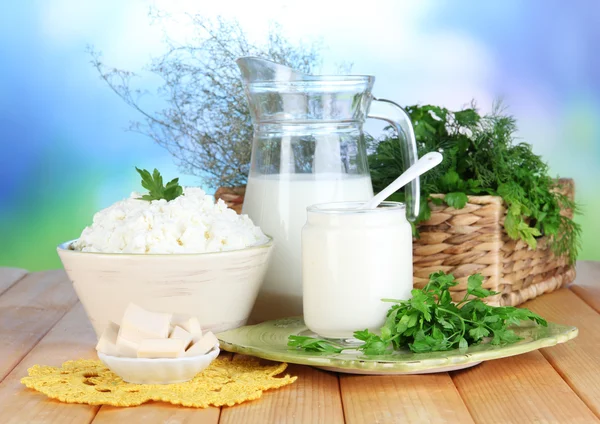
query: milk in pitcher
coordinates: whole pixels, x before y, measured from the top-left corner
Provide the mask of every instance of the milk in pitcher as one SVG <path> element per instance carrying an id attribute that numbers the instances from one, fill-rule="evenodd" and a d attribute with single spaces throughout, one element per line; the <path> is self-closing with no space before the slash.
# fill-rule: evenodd
<path id="1" fill-rule="evenodd" d="M 319 203 L 353 200 L 367 200 L 373 196 L 373 192 L 370 177 L 361 175 L 319 174 L 277 174 L 273 175 L 250 176 L 248 181 L 243 213 L 248 214 L 254 222 L 259 222 L 264 233 L 272 237 L 275 241 L 271 262 L 252 314 L 252 321 L 260 321 L 279 317 L 302 315 L 301 238 L 301 230 L 307 220 L 307 207 Z"/>

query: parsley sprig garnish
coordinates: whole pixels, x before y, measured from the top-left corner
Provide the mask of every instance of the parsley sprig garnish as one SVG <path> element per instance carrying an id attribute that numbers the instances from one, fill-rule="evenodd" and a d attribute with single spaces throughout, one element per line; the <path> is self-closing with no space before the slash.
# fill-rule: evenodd
<path id="1" fill-rule="evenodd" d="M 395 303 L 388 311 L 385 324 L 381 329 L 379 335 L 368 330 L 356 331 L 354 337 L 365 342 L 356 349 L 367 355 L 377 355 L 389 353 L 393 349 L 407 348 L 416 353 L 451 350 L 478 344 L 485 340 L 493 345 L 502 345 L 514 343 L 522 339 L 509 327 L 519 325 L 523 321 L 530 320 L 547 327 L 547 322 L 538 315 L 527 309 L 508 306 L 498 307 L 488 305 L 481 300 L 496 293 L 482 287 L 483 277 L 480 273 L 468 277 L 467 291 L 463 299 L 457 303 L 452 300 L 449 289 L 458 284 L 453 275 L 441 271 L 430 275 L 430 282 L 422 289 L 412 289 L 412 299 L 406 300 L 383 299 L 383 301 Z M 328 340 L 301 336 L 289 336 L 288 346 L 312 352 L 339 353 L 349 348 Z"/>
<path id="2" fill-rule="evenodd" d="M 157 169 L 154 169 L 153 174 L 144 169 L 135 168 L 142 178 L 141 185 L 150 192 L 142 196 L 141 199 L 148 201 L 163 199 L 170 201 L 183 194 L 183 188 L 178 183 L 179 179 L 175 178 L 169 182 L 164 187 L 162 177 L 160 173 Z"/>

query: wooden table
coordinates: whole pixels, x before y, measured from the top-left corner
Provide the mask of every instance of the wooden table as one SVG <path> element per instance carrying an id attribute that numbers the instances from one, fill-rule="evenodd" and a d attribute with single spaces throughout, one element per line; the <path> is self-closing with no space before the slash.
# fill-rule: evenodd
<path id="1" fill-rule="evenodd" d="M 0 268 L 0 423 L 144 423 L 327 423 L 432 423 L 445 422 L 468 423 L 528 423 L 535 422 L 600 423 L 600 262 L 579 262 L 577 279 L 574 285 L 529 302 L 524 305 L 552 321 L 577 326 L 580 332 L 578 338 L 565 344 L 510 358 L 486 362 L 468 370 L 428 375 L 404 376 L 359 376 L 330 373 L 304 366 L 289 365 L 288 372 L 299 377 L 293 385 L 265 393 L 262 399 L 233 407 L 193 409 L 152 402 L 133 408 L 61 404 L 25 387 L 18 382 L 33 364 L 59 365 L 69 359 L 96 358 L 94 333 L 63 270 L 31 273 L 18 269 Z"/>

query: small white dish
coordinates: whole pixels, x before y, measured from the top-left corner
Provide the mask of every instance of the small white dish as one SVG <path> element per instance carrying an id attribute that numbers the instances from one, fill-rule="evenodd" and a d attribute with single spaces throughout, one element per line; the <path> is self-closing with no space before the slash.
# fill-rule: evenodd
<path id="1" fill-rule="evenodd" d="M 220 350 L 217 344 L 212 350 L 203 355 L 190 357 L 168 358 L 142 358 L 120 357 L 108 355 L 98 352 L 99 359 L 112 371 L 127 382 L 137 384 L 172 384 L 184 382 L 191 380 L 196 374 L 207 368 L 214 359 L 219 355 Z"/>

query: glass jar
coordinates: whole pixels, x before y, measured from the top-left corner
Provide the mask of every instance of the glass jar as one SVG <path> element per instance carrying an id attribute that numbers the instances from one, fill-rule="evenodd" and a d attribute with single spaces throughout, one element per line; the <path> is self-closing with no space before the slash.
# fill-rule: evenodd
<path id="1" fill-rule="evenodd" d="M 310 330 L 325 338 L 350 338 L 356 330 L 378 330 L 384 323 L 390 303 L 382 302 L 383 298 L 400 299 L 410 299 L 413 283 L 412 246 L 412 230 L 407 218 L 404 204 L 396 202 L 384 202 L 375 210 L 356 210 L 363 202 L 338 202 L 311 206 L 307 210 L 307 222 L 302 231 L 303 310 L 305 323 Z"/>

